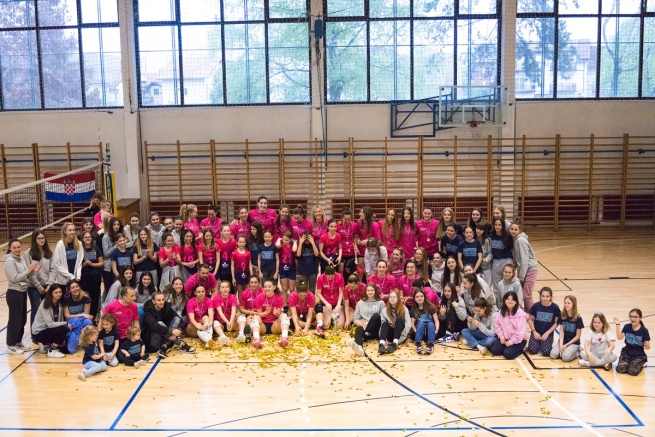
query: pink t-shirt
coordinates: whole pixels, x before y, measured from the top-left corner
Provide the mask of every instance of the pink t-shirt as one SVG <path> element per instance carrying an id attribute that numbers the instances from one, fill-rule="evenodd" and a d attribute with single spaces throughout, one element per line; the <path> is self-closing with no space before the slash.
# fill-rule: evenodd
<path id="1" fill-rule="evenodd" d="M 292 219 L 293 237 L 296 240 L 300 240 L 300 238 L 304 232 L 312 232 L 312 223 L 310 219 L 305 219 L 298 222 L 294 219 Z"/>
<path id="2" fill-rule="evenodd" d="M 317 279 L 316 286 L 317 290 L 320 290 L 323 297 L 328 303 L 334 307 L 338 303 L 339 297 L 339 291 L 344 289 L 344 280 L 342 275 L 338 273 L 335 273 L 334 278 L 330 280 L 325 274 L 321 274 Z"/>
<path id="3" fill-rule="evenodd" d="M 405 227 L 401 229 L 400 233 L 399 246 L 403 248 L 405 260 L 413 258 L 416 248 L 416 232 L 412 230 L 409 224 L 405 224 Z"/>
<path id="4" fill-rule="evenodd" d="M 215 310 L 215 314 L 214 318 L 220 322 L 226 322 L 220 316 L 218 309 L 221 309 L 225 317 L 229 322 L 233 310 L 236 311 L 237 302 L 236 295 L 230 294 L 225 298 L 219 293 L 212 298 L 212 305 Z"/>
<path id="5" fill-rule="evenodd" d="M 295 261 L 296 255 L 294 251 L 292 246 L 286 246 L 282 243 L 279 254 L 280 258 L 280 262 L 279 271 L 296 271 L 296 265 Z"/>
<path id="6" fill-rule="evenodd" d="M 197 252 L 202 252 L 203 259 L 203 263 L 207 264 L 212 267 L 216 265 L 218 247 L 215 243 L 215 247 L 213 249 L 209 248 L 210 247 L 205 248 L 203 242 L 197 244 Z M 212 270 L 214 269 L 209 269 Z"/>
<path id="7" fill-rule="evenodd" d="M 107 305 L 104 311 L 104 314 L 112 314 L 117 320 L 117 328 L 121 339 L 126 338 L 128 329 L 133 321 L 138 321 L 139 319 L 138 307 L 135 302 L 127 306 L 123 305 L 120 300 L 114 300 Z"/>
<path id="8" fill-rule="evenodd" d="M 366 284 L 360 282 L 355 290 L 352 290 L 349 284 L 345 286 L 344 293 L 345 295 L 347 292 L 347 296 L 350 308 L 355 309 L 357 302 L 361 299 L 365 292 Z M 344 295 L 344 300 L 346 297 Z"/>
<path id="9" fill-rule="evenodd" d="M 320 237 L 319 244 L 321 243 L 324 244 L 323 253 L 328 257 L 332 255 L 338 255 L 338 250 L 342 240 L 340 233 L 335 233 L 334 239 L 330 237 L 329 233 L 325 233 Z"/>
<path id="10" fill-rule="evenodd" d="M 206 280 L 200 281 L 198 273 L 193 274 L 187 281 L 185 284 L 185 291 L 190 297 L 193 296 L 195 288 L 199 284 L 203 285 L 206 291 L 206 295 L 209 295 L 213 289 L 217 286 L 217 281 L 213 274 L 210 272 Z"/>
<path id="11" fill-rule="evenodd" d="M 291 231 L 293 235 L 293 221 L 294 220 L 290 219 L 286 222 L 280 221 L 280 225 L 278 227 L 276 223 L 274 223 L 274 241 L 277 241 L 278 238 L 282 238 L 285 232 L 290 231 Z M 291 237 L 294 238 L 293 236 Z"/>
<path id="12" fill-rule="evenodd" d="M 399 265 L 392 266 L 390 262 L 389 261 L 388 267 L 388 271 L 396 280 L 397 282 L 404 274 L 404 261 L 398 264 Z"/>
<path id="13" fill-rule="evenodd" d="M 234 224 L 230 225 L 230 233 L 235 239 L 242 236 L 248 239 L 250 236 L 251 225 L 249 222 L 243 223 L 239 220 L 236 225 Z"/>
<path id="14" fill-rule="evenodd" d="M 295 307 L 298 314 L 307 314 L 310 308 L 314 308 L 316 303 L 315 295 L 311 292 L 307 292 L 307 294 L 304 300 L 301 300 L 298 292 L 294 291 L 289 295 L 288 302 L 289 307 Z"/>
<path id="15" fill-rule="evenodd" d="M 187 263 L 192 262 L 198 259 L 197 248 L 195 244 L 194 244 L 190 246 L 180 246 L 180 257 L 182 262 L 186 262 Z"/>
<path id="16" fill-rule="evenodd" d="M 187 314 L 194 314 L 195 321 L 199 323 L 204 316 L 208 316 L 208 312 L 210 308 L 214 308 L 211 299 L 205 297 L 202 302 L 198 302 L 197 298 L 194 297 L 187 302 Z"/>
<path id="17" fill-rule="evenodd" d="M 240 278 L 245 279 L 249 278 L 250 274 L 250 270 L 251 256 L 250 252 L 246 250 L 244 253 L 240 253 L 238 250 L 234 250 L 231 254 L 231 260 L 234 266 L 234 279 Z"/>
<path id="18" fill-rule="evenodd" d="M 239 301 L 240 306 L 250 311 L 255 311 L 255 302 L 257 295 L 263 294 L 263 290 L 260 286 L 255 295 L 249 287 L 243 291 L 242 291 L 240 296 Z"/>
<path id="19" fill-rule="evenodd" d="M 273 231 L 274 229 L 274 223 L 277 217 L 277 213 L 272 209 L 266 209 L 266 211 L 262 213 L 258 209 L 254 209 L 249 212 L 248 218 L 250 223 L 258 222 L 261 224 L 264 231 L 268 230 Z"/>
<path id="20" fill-rule="evenodd" d="M 357 233 L 357 223 L 350 221 L 346 226 L 341 220 L 337 226 L 337 233 L 341 235 L 342 239 L 342 257 L 347 258 L 355 256 L 354 240 Z"/>
<path id="21" fill-rule="evenodd" d="M 216 240 L 216 244 L 220 251 L 220 262 L 219 269 L 224 273 L 230 272 L 231 262 L 231 255 L 234 250 L 236 250 L 236 242 L 234 239 L 230 238 L 228 242 L 224 242 L 220 239 Z"/>
<path id="22" fill-rule="evenodd" d="M 264 323 L 271 323 L 275 321 L 277 317 L 274 314 L 273 310 L 276 308 L 283 309 L 284 307 L 284 298 L 278 294 L 274 294 L 273 296 L 269 297 L 262 293 L 256 297 L 255 302 L 255 308 L 259 311 L 266 311 L 267 308 L 271 307 L 271 312 L 265 316 L 261 318 Z"/>
<path id="23" fill-rule="evenodd" d="M 438 295 L 433 289 L 429 287 L 425 287 L 424 290 L 425 295 L 426 299 L 432 303 L 437 307 L 439 307 L 440 301 L 440 299 Z"/>
<path id="24" fill-rule="evenodd" d="M 412 297 L 414 292 L 412 285 L 412 282 L 416 279 L 420 279 L 420 275 L 415 275 L 414 279 L 410 279 L 404 274 L 398 281 L 398 288 L 401 292 L 404 297 Z M 411 302 L 408 302 L 408 307 L 411 307 Z"/>
<path id="25" fill-rule="evenodd" d="M 415 223 L 418 243 L 418 246 L 426 249 L 428 256 L 432 257 L 438 250 L 438 239 L 436 238 L 436 234 L 439 224 L 439 220 L 432 219 L 428 224 L 424 220 L 420 220 Z"/>
<path id="26" fill-rule="evenodd" d="M 194 219 L 184 223 L 184 228 L 188 229 L 192 231 L 195 237 L 199 236 L 200 232 L 200 226 L 197 220 L 198 219 Z"/>
<path id="27" fill-rule="evenodd" d="M 380 228 L 378 222 L 372 222 L 370 230 L 364 225 L 361 219 L 357 221 L 357 233 L 358 237 L 361 241 L 365 241 L 370 237 L 374 237 L 379 240 L 381 240 Z M 366 243 L 358 245 L 358 255 L 363 256 L 366 249 Z"/>
<path id="28" fill-rule="evenodd" d="M 221 217 L 216 217 L 213 221 L 208 217 L 207 217 L 200 222 L 200 226 L 199 226 L 201 231 L 208 227 L 212 229 L 214 236 L 217 237 L 220 235 L 221 226 L 223 221 Z"/>
<path id="29" fill-rule="evenodd" d="M 378 286 L 379 294 L 385 296 L 389 294 L 390 290 L 397 288 L 397 283 L 396 279 L 392 275 L 388 274 L 383 278 L 379 278 L 377 274 L 376 275 L 372 275 L 368 277 L 367 282 L 376 284 Z M 386 297 L 383 299 L 386 301 Z"/>
<path id="30" fill-rule="evenodd" d="M 327 233 L 327 226 L 328 220 L 326 217 L 322 222 L 318 222 L 314 224 L 312 219 L 312 234 L 316 242 L 317 241 L 318 241 L 323 234 Z"/>
<path id="31" fill-rule="evenodd" d="M 170 252 L 165 246 L 161 248 L 160 249 L 158 253 L 158 259 L 162 260 L 166 260 L 168 257 L 169 253 L 171 253 L 175 256 L 180 254 L 180 246 L 174 246 L 176 245 L 172 246 Z M 174 256 L 173 259 L 169 260 L 168 266 L 172 267 L 176 266 L 176 260 Z"/>
<path id="32" fill-rule="evenodd" d="M 382 244 L 387 248 L 389 254 L 397 247 L 399 246 L 399 242 L 395 238 L 394 230 L 391 225 L 387 225 L 385 220 L 379 220 L 378 224 L 380 228 L 381 240 Z M 386 230 L 387 236 L 384 235 L 384 229 L 386 225 Z"/>

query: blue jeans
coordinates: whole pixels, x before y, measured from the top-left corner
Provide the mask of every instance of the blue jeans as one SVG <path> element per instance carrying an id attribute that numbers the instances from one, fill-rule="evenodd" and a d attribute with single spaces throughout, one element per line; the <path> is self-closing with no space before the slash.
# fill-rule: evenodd
<path id="1" fill-rule="evenodd" d="M 466 340 L 469 346 L 474 350 L 478 345 L 478 344 L 484 347 L 489 348 L 496 342 L 497 338 L 495 335 L 490 337 L 486 335 L 479 330 L 470 330 L 466 328 L 461 331 L 462 337 Z"/>
<path id="2" fill-rule="evenodd" d="M 434 344 L 435 341 L 436 331 L 434 320 L 422 320 L 420 319 L 416 321 L 416 331 L 415 342 L 418 346 L 423 340 L 423 338 L 427 330 L 427 340 L 428 344 Z"/>
<path id="3" fill-rule="evenodd" d="M 89 361 L 83 365 L 83 372 L 85 376 L 89 376 L 99 372 L 107 371 L 107 365 L 105 361 L 96 362 L 94 361 Z"/>

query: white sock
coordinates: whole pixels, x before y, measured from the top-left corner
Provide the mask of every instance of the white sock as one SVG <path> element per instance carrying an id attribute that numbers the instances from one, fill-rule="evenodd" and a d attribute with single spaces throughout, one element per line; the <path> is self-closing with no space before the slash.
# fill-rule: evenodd
<path id="1" fill-rule="evenodd" d="M 394 339 L 393 341 L 397 346 L 399 342 L 399 339 Z"/>
<path id="2" fill-rule="evenodd" d="M 260 335 L 259 331 L 260 329 L 259 323 L 257 322 L 252 322 L 250 326 L 252 331 L 252 336 L 253 334 L 254 339 L 259 339 Z"/>
<path id="3" fill-rule="evenodd" d="M 317 328 L 318 328 L 322 327 L 323 323 L 321 319 L 320 321 L 317 321 Z"/>
<path id="4" fill-rule="evenodd" d="M 384 340 L 380 340 L 380 342 L 378 342 L 382 345 L 385 345 L 386 342 Z"/>
<path id="5" fill-rule="evenodd" d="M 244 335 L 244 328 L 240 328 L 239 331 L 239 335 Z"/>
<path id="6" fill-rule="evenodd" d="M 282 332 L 281 336 L 284 338 L 288 337 L 288 332 L 290 324 L 289 318 L 285 317 L 281 319 Z"/>

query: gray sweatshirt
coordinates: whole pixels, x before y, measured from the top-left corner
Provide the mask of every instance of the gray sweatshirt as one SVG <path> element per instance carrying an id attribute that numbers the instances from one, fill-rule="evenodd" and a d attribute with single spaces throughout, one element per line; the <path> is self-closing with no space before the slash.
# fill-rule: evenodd
<path id="1" fill-rule="evenodd" d="M 399 344 L 404 342 L 406 340 L 412 325 L 408 308 L 403 304 L 404 312 L 404 328 L 401 335 L 399 340 Z M 381 318 L 382 323 L 386 322 L 390 324 L 391 323 L 387 316 L 386 306 L 382 311 Z"/>
<path id="2" fill-rule="evenodd" d="M 486 317 L 481 317 L 476 314 L 474 315 L 474 319 L 480 322 L 479 326 L 476 328 L 472 322 L 468 322 L 468 328 L 471 330 L 475 330 L 477 329 L 484 334 L 489 337 L 495 336 L 495 320 L 498 312 L 495 306 L 494 306 L 490 315 Z"/>
<path id="3" fill-rule="evenodd" d="M 138 234 L 141 228 L 136 226 L 133 230 L 130 224 L 124 226 L 123 232 L 128 241 L 127 240 L 126 247 L 127 248 L 132 248 L 136 242 L 138 238 Z"/>
<path id="4" fill-rule="evenodd" d="M 523 306 L 523 293 L 521 285 L 519 279 L 514 276 L 510 282 L 505 281 L 505 279 L 501 280 L 497 285 L 496 290 L 496 305 L 499 309 L 502 305 L 504 296 L 506 292 L 512 291 L 516 292 L 518 298 L 518 302 L 521 307 Z"/>
<path id="5" fill-rule="evenodd" d="M 434 290 L 440 294 L 441 294 L 442 290 L 441 282 L 444 272 L 445 264 L 445 260 L 440 267 L 436 267 L 433 263 L 432 268 L 431 283 Z"/>
<path id="6" fill-rule="evenodd" d="M 491 241 L 488 237 L 482 246 L 482 257 L 483 259 L 487 258 L 487 262 L 482 261 L 481 265 L 481 269 L 484 270 L 490 270 L 492 267 L 493 256 L 491 252 Z"/>
<path id="7" fill-rule="evenodd" d="M 472 314 L 475 301 L 472 296 L 469 290 L 466 290 L 462 285 L 461 288 L 463 292 L 461 297 L 464 301 L 467 311 Z M 493 294 L 490 290 L 488 286 L 483 288 L 481 284 L 481 292 L 479 297 L 482 297 L 495 304 L 495 298 Z"/>
<path id="8" fill-rule="evenodd" d="M 35 273 L 28 270 L 28 266 L 24 259 L 20 256 L 15 256 L 10 253 L 5 256 L 5 271 L 7 279 L 7 289 L 15 290 L 22 292 L 26 292 L 29 285 L 30 286 L 31 278 Z"/>
<path id="9" fill-rule="evenodd" d="M 538 264 L 531 246 L 528 241 L 527 235 L 523 232 L 522 232 L 514 238 L 514 255 L 517 265 L 517 275 L 520 280 L 523 281 L 528 271 L 537 269 Z"/>
<path id="10" fill-rule="evenodd" d="M 368 322 L 374 314 L 379 314 L 381 315 L 385 308 L 384 301 L 380 300 L 376 301 L 367 301 L 362 300 L 358 301 L 355 309 L 354 318 L 354 322 L 361 321 Z"/>
<path id="11" fill-rule="evenodd" d="M 104 264 L 104 271 L 111 272 L 111 255 L 113 251 L 117 246 L 116 243 L 112 242 L 108 234 L 104 234 L 102 240 L 102 248 Z"/>
<path id="12" fill-rule="evenodd" d="M 26 252 L 23 253 L 23 257 L 27 265 L 33 262 L 37 262 L 40 266 L 40 270 L 30 277 L 30 285 L 37 288 L 41 286 L 45 288 L 54 283 L 56 278 L 56 272 L 54 268 L 54 264 L 51 262 L 51 258 L 49 259 L 42 256 L 40 260 L 33 260 L 30 254 L 29 247 Z"/>
<path id="13" fill-rule="evenodd" d="M 66 325 L 68 323 L 64 318 L 64 308 L 60 301 L 58 302 L 59 308 L 59 312 L 56 321 L 54 318 L 53 308 L 45 309 L 42 301 L 36 314 L 31 330 L 33 335 L 37 334 L 42 331 L 60 326 Z"/>

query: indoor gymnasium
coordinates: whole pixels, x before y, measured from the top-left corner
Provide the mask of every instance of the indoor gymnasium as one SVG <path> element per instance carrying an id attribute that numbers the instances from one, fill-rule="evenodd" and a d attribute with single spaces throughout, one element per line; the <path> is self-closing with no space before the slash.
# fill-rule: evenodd
<path id="1" fill-rule="evenodd" d="M 655 321 L 655 128 L 655 0 L 0 0 L 0 363 L 0 435 L 15 436 L 302 436 L 585 436 L 655 436 L 654 356 L 649 331 Z"/>

